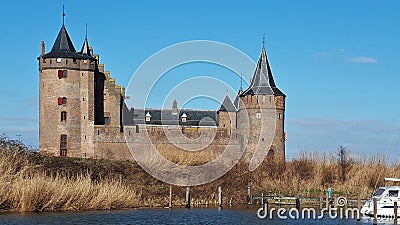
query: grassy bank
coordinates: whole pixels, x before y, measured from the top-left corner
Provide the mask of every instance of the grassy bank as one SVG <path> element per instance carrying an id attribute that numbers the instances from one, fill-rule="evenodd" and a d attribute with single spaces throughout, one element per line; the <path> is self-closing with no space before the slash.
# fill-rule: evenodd
<path id="1" fill-rule="evenodd" d="M 51 157 L 27 151 L 22 144 L 0 144 L 0 210 L 21 211 L 53 211 L 116 209 L 146 206 L 153 207 L 164 206 L 168 205 L 169 186 L 153 178 L 145 172 L 135 162 Z M 307 196 L 319 196 L 329 187 L 341 194 L 359 194 L 363 197 L 367 197 L 378 186 L 384 185 L 383 177 L 398 177 L 400 173 L 400 165 L 388 165 L 382 158 L 377 158 L 358 160 L 352 159 L 350 163 L 346 165 L 345 178 L 341 177 L 341 169 L 335 157 L 320 155 L 303 155 L 288 163 L 276 162 L 266 162 L 254 171 L 250 172 L 246 163 L 239 163 L 230 171 L 219 179 L 211 183 L 191 188 L 192 202 L 200 204 L 214 204 L 217 199 L 216 192 L 219 185 L 223 190 L 224 202 L 231 202 L 235 204 L 245 203 L 248 184 L 253 187 L 255 195 L 260 194 Z M 185 187 L 173 187 L 173 205 L 184 205 Z"/>

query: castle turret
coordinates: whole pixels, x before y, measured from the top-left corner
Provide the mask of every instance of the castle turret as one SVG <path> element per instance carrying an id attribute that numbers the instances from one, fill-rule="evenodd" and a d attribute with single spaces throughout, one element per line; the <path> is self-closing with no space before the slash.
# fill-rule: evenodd
<path id="1" fill-rule="evenodd" d="M 268 157 L 278 156 L 284 160 L 285 154 L 284 125 L 285 99 L 286 95 L 276 86 L 264 46 L 263 46 L 254 74 L 251 80 L 250 86 L 239 95 L 240 99 L 238 118 L 242 118 L 239 122 L 239 129 L 248 129 L 249 131 L 247 139 L 248 143 L 247 152 L 247 157 L 251 157 L 259 149 L 268 151 Z M 243 113 L 247 113 L 247 118 Z M 272 139 L 272 141 L 267 141 Z"/>
<path id="2" fill-rule="evenodd" d="M 217 110 L 218 116 L 218 121 L 219 127 L 224 128 L 235 129 L 236 127 L 236 114 L 237 110 L 233 103 L 228 95 L 226 95 L 218 111 Z"/>

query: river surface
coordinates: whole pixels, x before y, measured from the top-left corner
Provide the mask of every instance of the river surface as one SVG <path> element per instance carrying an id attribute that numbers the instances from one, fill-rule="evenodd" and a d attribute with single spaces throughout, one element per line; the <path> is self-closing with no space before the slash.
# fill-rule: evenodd
<path id="1" fill-rule="evenodd" d="M 338 224 L 373 224 L 372 220 L 368 218 L 362 217 L 360 223 L 355 219 L 331 219 L 328 214 L 324 214 L 323 219 L 279 219 L 276 214 L 271 218 L 259 219 L 257 215 L 257 205 L 250 208 L 233 209 L 228 207 L 221 210 L 213 208 L 193 208 L 189 210 L 181 208 L 171 209 L 150 209 L 128 210 L 95 211 L 83 212 L 67 212 L 23 213 L 10 213 L 8 212 L 0 213 L 0 224 L 72 224 L 76 225 L 91 224 L 141 224 L 145 225 L 154 224 L 238 224 L 270 224 L 277 225 L 298 224 L 302 225 L 311 224 L 340 225 Z M 385 220 L 386 221 L 379 221 L 379 224 L 393 224 L 393 222 Z"/>

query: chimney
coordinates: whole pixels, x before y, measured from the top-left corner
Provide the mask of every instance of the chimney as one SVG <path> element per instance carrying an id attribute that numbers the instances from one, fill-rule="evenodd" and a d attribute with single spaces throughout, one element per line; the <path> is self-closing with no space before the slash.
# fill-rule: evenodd
<path id="1" fill-rule="evenodd" d="M 172 114 L 174 115 L 178 114 L 177 102 L 175 98 L 172 105 Z"/>
<path id="2" fill-rule="evenodd" d="M 45 53 L 45 42 L 43 41 L 41 41 L 41 46 L 40 55 L 44 55 Z"/>

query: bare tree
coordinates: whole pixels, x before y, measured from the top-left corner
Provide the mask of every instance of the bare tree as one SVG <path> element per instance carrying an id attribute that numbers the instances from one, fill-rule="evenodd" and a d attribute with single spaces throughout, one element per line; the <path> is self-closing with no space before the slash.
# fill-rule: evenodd
<path id="1" fill-rule="evenodd" d="M 340 176 L 342 182 L 345 182 L 346 178 L 346 174 L 353 161 L 352 160 L 350 156 L 350 151 L 343 147 L 344 146 L 339 146 L 338 153 L 337 152 L 338 163 L 341 171 Z"/>

